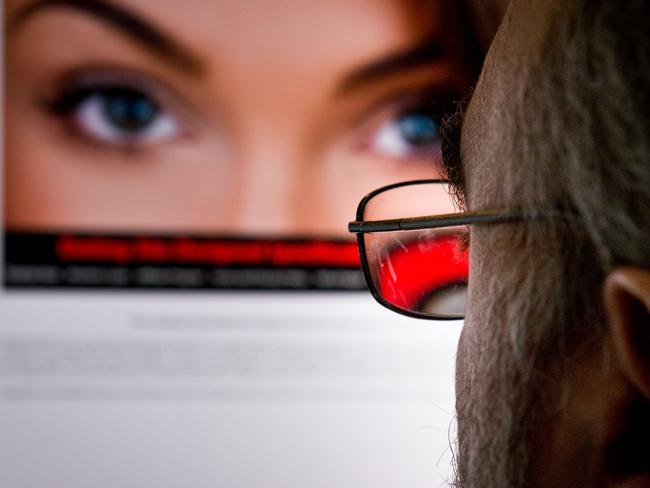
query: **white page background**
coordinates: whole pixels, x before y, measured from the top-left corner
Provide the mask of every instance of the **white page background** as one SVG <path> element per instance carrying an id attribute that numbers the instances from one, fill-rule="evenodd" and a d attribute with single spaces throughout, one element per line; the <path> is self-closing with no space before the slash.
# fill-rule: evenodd
<path id="1" fill-rule="evenodd" d="M 364 293 L 207 293 L 199 294 L 14 292 L 1 296 L 0 315 L 0 486 L 9 488 L 28 487 L 250 487 L 445 486 L 451 475 L 448 435 L 453 417 L 453 368 L 460 323 L 433 323 L 404 318 L 384 310 Z"/>

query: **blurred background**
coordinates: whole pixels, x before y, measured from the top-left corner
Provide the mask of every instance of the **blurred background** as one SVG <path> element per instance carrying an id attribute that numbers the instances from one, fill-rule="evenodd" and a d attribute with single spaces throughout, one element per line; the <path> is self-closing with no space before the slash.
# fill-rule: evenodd
<path id="1" fill-rule="evenodd" d="M 204 486 L 443 486 L 451 478 L 454 352 L 461 324 L 423 323 L 391 314 L 373 303 L 360 275 L 356 243 L 345 231 L 363 194 L 388 183 L 440 176 L 440 122 L 468 95 L 504 9 L 503 2 L 378 0 L 328 1 L 8 0 L 4 4 L 3 286 L 0 300 L 0 483 L 3 487 Z"/>

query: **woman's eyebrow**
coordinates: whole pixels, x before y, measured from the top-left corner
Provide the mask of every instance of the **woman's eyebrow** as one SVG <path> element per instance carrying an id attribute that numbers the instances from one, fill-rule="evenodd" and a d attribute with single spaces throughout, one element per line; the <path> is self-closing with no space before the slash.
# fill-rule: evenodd
<path id="1" fill-rule="evenodd" d="M 203 75 L 206 70 L 206 64 L 197 56 L 169 35 L 137 15 L 121 6 L 115 5 L 103 0 L 37 0 L 20 9 L 9 21 L 7 27 L 7 32 L 10 33 L 22 25 L 36 14 L 55 8 L 65 8 L 79 11 L 105 22 L 131 39 L 137 42 L 163 61 L 188 74 L 197 77 Z"/>
<path id="2" fill-rule="evenodd" d="M 438 39 L 427 39 L 426 41 L 403 51 L 391 54 L 384 58 L 372 62 L 355 70 L 345 77 L 336 90 L 337 95 L 342 95 L 358 89 L 362 88 L 369 83 L 374 82 L 378 79 L 393 75 L 400 72 L 414 69 L 435 61 L 440 59 L 443 54 L 443 47 Z"/>

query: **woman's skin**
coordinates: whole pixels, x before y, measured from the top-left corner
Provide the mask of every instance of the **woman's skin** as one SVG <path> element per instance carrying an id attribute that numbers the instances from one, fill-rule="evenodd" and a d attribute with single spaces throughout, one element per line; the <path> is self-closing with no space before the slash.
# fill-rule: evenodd
<path id="1" fill-rule="evenodd" d="M 472 74 L 458 40 L 459 29 L 437 2 L 385 0 L 272 1 L 126 0 L 71 2 L 64 0 L 8 0 L 5 5 L 6 34 L 6 122 L 5 217 L 8 230 L 51 230 L 181 232 L 216 234 L 343 236 L 360 197 L 369 190 L 396 181 L 437 176 L 436 162 L 439 146 L 435 117 L 466 91 Z"/>

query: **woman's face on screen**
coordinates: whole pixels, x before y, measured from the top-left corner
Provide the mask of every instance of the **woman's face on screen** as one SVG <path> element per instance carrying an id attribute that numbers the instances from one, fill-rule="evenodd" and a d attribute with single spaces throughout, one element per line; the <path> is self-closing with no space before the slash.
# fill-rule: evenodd
<path id="1" fill-rule="evenodd" d="M 439 149 L 436 118 L 450 100 L 459 99 L 469 83 L 469 70 L 453 38 L 464 34 L 452 28 L 437 2 L 382 0 L 277 1 L 127 0 L 88 2 L 9 0 L 6 4 L 6 226 L 11 229 L 37 230 L 144 231 L 318 236 L 343 235 L 360 197 L 373 188 L 396 181 L 437 176 L 436 161 Z"/>

